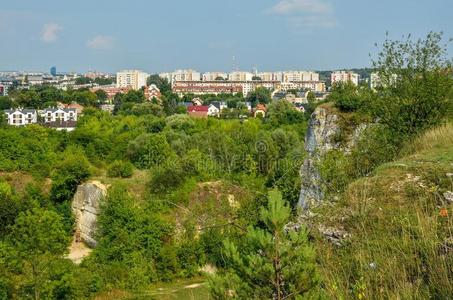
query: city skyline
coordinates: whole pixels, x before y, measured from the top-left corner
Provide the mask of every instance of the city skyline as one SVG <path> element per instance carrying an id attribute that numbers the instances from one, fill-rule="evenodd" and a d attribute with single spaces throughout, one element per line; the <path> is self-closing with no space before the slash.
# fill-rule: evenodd
<path id="1" fill-rule="evenodd" d="M 151 1 L 137 0 L 126 3 L 114 3 L 103 0 L 95 2 L 84 0 L 73 3 L 65 3 L 49 0 L 39 1 L 24 0 L 19 3 L 10 2 L 3 4 L 0 10 L 0 59 L 0 70 L 48 72 L 51 66 L 56 66 L 58 71 L 71 72 L 101 71 L 113 73 L 123 69 L 140 69 L 150 73 L 158 73 L 190 68 L 201 72 L 214 71 L 231 71 L 235 68 L 250 72 L 255 67 L 262 71 L 293 70 L 332 70 L 370 67 L 369 54 L 375 52 L 374 43 L 382 44 L 387 29 L 392 39 L 400 39 L 402 35 L 410 33 L 416 37 L 423 37 L 429 30 L 444 31 L 446 39 L 453 36 L 452 28 L 453 22 L 449 13 L 453 8 L 451 1 L 441 0 L 412 2 L 408 0 L 395 1 L 385 0 L 378 3 L 353 0 L 342 2 L 335 0 L 254 0 L 246 1 L 232 0 L 220 5 L 207 0 L 157 3 Z"/>

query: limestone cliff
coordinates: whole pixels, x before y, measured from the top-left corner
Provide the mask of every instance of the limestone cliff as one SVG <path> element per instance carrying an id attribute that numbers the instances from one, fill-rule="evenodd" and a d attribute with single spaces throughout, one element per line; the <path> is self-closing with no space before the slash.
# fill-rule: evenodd
<path id="1" fill-rule="evenodd" d="M 346 139 L 346 143 L 338 141 L 338 136 L 342 134 L 342 129 L 340 125 L 340 121 L 344 120 L 344 116 L 336 110 L 328 105 L 321 105 L 315 110 L 310 119 L 306 137 L 305 138 L 305 149 L 308 155 L 303 164 L 300 172 L 302 183 L 299 201 L 299 206 L 305 209 L 312 205 L 318 204 L 324 197 L 322 186 L 322 180 L 317 166 L 323 155 L 332 150 L 341 150 L 348 153 L 355 144 L 360 135 L 361 131 L 367 126 L 362 124 L 350 129 L 350 136 Z"/>
<path id="2" fill-rule="evenodd" d="M 72 204 L 72 210 L 75 217 L 76 229 L 75 235 L 77 243 L 81 241 L 92 247 L 96 246 L 95 234 L 97 226 L 96 223 L 100 210 L 100 204 L 106 195 L 107 193 L 107 187 L 99 182 L 93 181 L 78 186 L 77 190 L 74 196 Z"/>

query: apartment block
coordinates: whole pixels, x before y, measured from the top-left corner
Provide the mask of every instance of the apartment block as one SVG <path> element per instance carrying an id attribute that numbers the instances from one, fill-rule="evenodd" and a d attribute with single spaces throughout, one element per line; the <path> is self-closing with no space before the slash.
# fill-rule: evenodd
<path id="1" fill-rule="evenodd" d="M 336 71 L 331 73 L 331 82 L 332 86 L 333 84 L 343 82 L 341 83 L 351 82 L 356 85 L 358 85 L 359 81 L 359 76 L 358 74 L 351 71 Z"/>
<path id="2" fill-rule="evenodd" d="M 129 88 L 134 90 L 138 90 L 146 86 L 147 84 L 147 79 L 150 75 L 146 73 L 138 70 L 125 70 L 117 73 L 117 88 Z"/>

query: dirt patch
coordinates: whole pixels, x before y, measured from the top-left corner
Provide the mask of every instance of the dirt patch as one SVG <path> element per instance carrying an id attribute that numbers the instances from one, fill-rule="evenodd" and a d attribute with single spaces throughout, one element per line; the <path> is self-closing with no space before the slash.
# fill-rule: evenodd
<path id="1" fill-rule="evenodd" d="M 84 244 L 85 243 L 80 242 L 76 242 L 75 239 L 74 239 L 69 249 L 69 253 L 67 257 L 69 259 L 74 263 L 76 264 L 80 264 L 85 257 L 89 256 L 92 251 L 93 250 Z"/>

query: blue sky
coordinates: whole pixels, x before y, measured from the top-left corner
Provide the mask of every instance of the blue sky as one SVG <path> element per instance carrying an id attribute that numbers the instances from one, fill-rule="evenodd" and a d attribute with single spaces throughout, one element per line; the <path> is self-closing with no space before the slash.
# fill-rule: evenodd
<path id="1" fill-rule="evenodd" d="M 4 1 L 0 6 L 0 70 L 25 70 L 48 71 L 53 64 L 60 71 L 82 71 L 93 70 L 114 72 L 124 68 L 138 68 L 150 72 L 172 71 L 177 68 L 193 68 L 200 71 L 216 70 L 231 71 L 233 63 L 231 57 L 236 56 L 236 66 L 244 70 L 251 70 L 254 66 L 261 70 L 307 69 L 316 70 L 362 67 L 370 66 L 369 54 L 375 52 L 374 43 L 382 43 L 388 30 L 391 37 L 397 39 L 408 32 L 419 38 L 431 30 L 444 32 L 447 37 L 453 37 L 453 0 L 225 0 L 221 1 L 215 0 L 79 0 L 75 1 L 37 0 Z"/>

